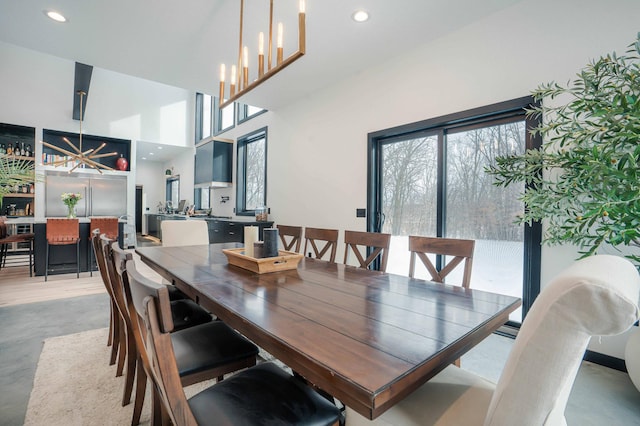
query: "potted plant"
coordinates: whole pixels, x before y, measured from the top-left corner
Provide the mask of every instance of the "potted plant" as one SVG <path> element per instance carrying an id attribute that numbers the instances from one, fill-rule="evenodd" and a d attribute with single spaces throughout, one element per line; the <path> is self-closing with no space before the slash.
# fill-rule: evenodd
<path id="1" fill-rule="evenodd" d="M 8 194 L 15 191 L 15 187 L 25 184 L 34 183 L 35 177 L 34 162 L 15 158 L 9 155 L 0 155 L 0 206 L 2 206 L 3 197 Z"/>
<path id="2" fill-rule="evenodd" d="M 622 57 L 613 53 L 592 61 L 579 72 L 574 80 L 565 86 L 553 82 L 541 85 L 532 93 L 539 105 L 530 108 L 528 114 L 542 117 L 542 124 L 530 131 L 543 137 L 543 142 L 540 150 L 530 150 L 523 154 L 499 158 L 494 165 L 485 170 L 496 177 L 496 185 L 505 186 L 515 182 L 525 183 L 528 189 L 520 196 L 525 205 L 525 213 L 516 220 L 522 223 L 544 220 L 547 225 L 542 243 L 553 244 L 569 243 L 577 246 L 582 258 L 594 254 L 604 245 L 614 247 L 636 264 L 640 264 L 640 216 L 640 34 Z M 628 350 L 626 356 L 627 367 L 636 387 L 640 388 L 640 358 L 637 353 L 631 355 Z M 636 329 L 627 346 L 640 348 L 640 333 Z"/>

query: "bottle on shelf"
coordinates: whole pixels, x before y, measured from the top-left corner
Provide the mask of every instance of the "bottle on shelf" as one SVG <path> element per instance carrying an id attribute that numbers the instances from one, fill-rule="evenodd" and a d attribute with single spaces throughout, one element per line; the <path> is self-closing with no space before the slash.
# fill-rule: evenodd
<path id="1" fill-rule="evenodd" d="M 4 143 L 0 144 L 0 155 L 6 154 L 6 147 Z"/>
<path id="2" fill-rule="evenodd" d="M 9 155 L 12 155 L 13 153 L 13 144 L 11 143 L 9 143 L 7 147 L 7 152 L 5 152 Z"/>
<path id="3" fill-rule="evenodd" d="M 24 154 L 28 157 L 33 157 L 32 148 L 31 149 L 31 144 L 27 144 L 26 149 L 26 153 Z"/>

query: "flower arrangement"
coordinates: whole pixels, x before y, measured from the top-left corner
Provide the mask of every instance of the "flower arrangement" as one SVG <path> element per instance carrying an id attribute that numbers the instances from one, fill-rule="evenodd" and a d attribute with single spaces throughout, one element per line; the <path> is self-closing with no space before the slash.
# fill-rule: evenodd
<path id="1" fill-rule="evenodd" d="M 82 199 L 82 195 L 79 193 L 64 193 L 61 195 L 61 199 L 68 209 L 68 218 L 73 218 L 76 216 L 75 211 L 75 207 L 79 200 Z"/>

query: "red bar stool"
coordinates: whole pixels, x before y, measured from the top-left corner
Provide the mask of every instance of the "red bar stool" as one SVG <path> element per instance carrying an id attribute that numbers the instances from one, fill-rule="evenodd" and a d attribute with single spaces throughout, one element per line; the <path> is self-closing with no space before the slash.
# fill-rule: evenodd
<path id="1" fill-rule="evenodd" d="M 100 235 L 105 235 L 108 239 L 117 241 L 119 233 L 118 230 L 118 217 L 103 217 L 99 218 L 90 218 L 89 240 L 91 241 L 91 237 L 93 232 L 98 229 Z M 92 276 L 93 268 L 93 250 L 88 250 L 88 265 L 90 273 L 90 276 Z"/>
<path id="2" fill-rule="evenodd" d="M 79 244 L 80 240 L 79 233 L 79 219 L 65 219 L 52 218 L 47 219 L 46 236 L 47 247 L 46 251 L 45 272 L 45 282 L 48 278 L 49 264 L 50 246 L 55 245 L 76 245 L 76 254 L 77 278 L 79 278 L 79 271 L 80 267 L 79 260 Z"/>

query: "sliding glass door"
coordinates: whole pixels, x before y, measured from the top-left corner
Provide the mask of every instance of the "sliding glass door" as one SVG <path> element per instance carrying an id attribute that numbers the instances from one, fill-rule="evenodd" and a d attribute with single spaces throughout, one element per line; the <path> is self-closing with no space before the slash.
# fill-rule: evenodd
<path id="1" fill-rule="evenodd" d="M 476 241 L 471 284 L 471 288 L 523 297 L 525 312 L 539 291 L 539 227 L 527 229 L 514 223 L 515 217 L 523 212 L 523 204 L 518 198 L 524 187 L 512 186 L 505 188 L 493 186 L 493 178 L 484 172 L 485 167 L 494 163 L 497 156 L 520 154 L 533 144 L 523 110 L 470 120 L 462 120 L 422 129 L 414 125 L 415 131 L 392 129 L 381 135 L 371 134 L 369 144 L 369 231 L 392 233 L 392 241 L 387 269 L 391 273 L 407 275 L 409 268 L 408 235 L 472 239 Z M 447 279 L 453 283 L 461 281 L 462 267 Z M 515 323 L 521 322 L 523 311 L 518 309 L 510 318 Z M 415 276 L 428 279 L 428 271 L 420 269 Z M 395 132 L 402 134 L 387 135 Z"/>

